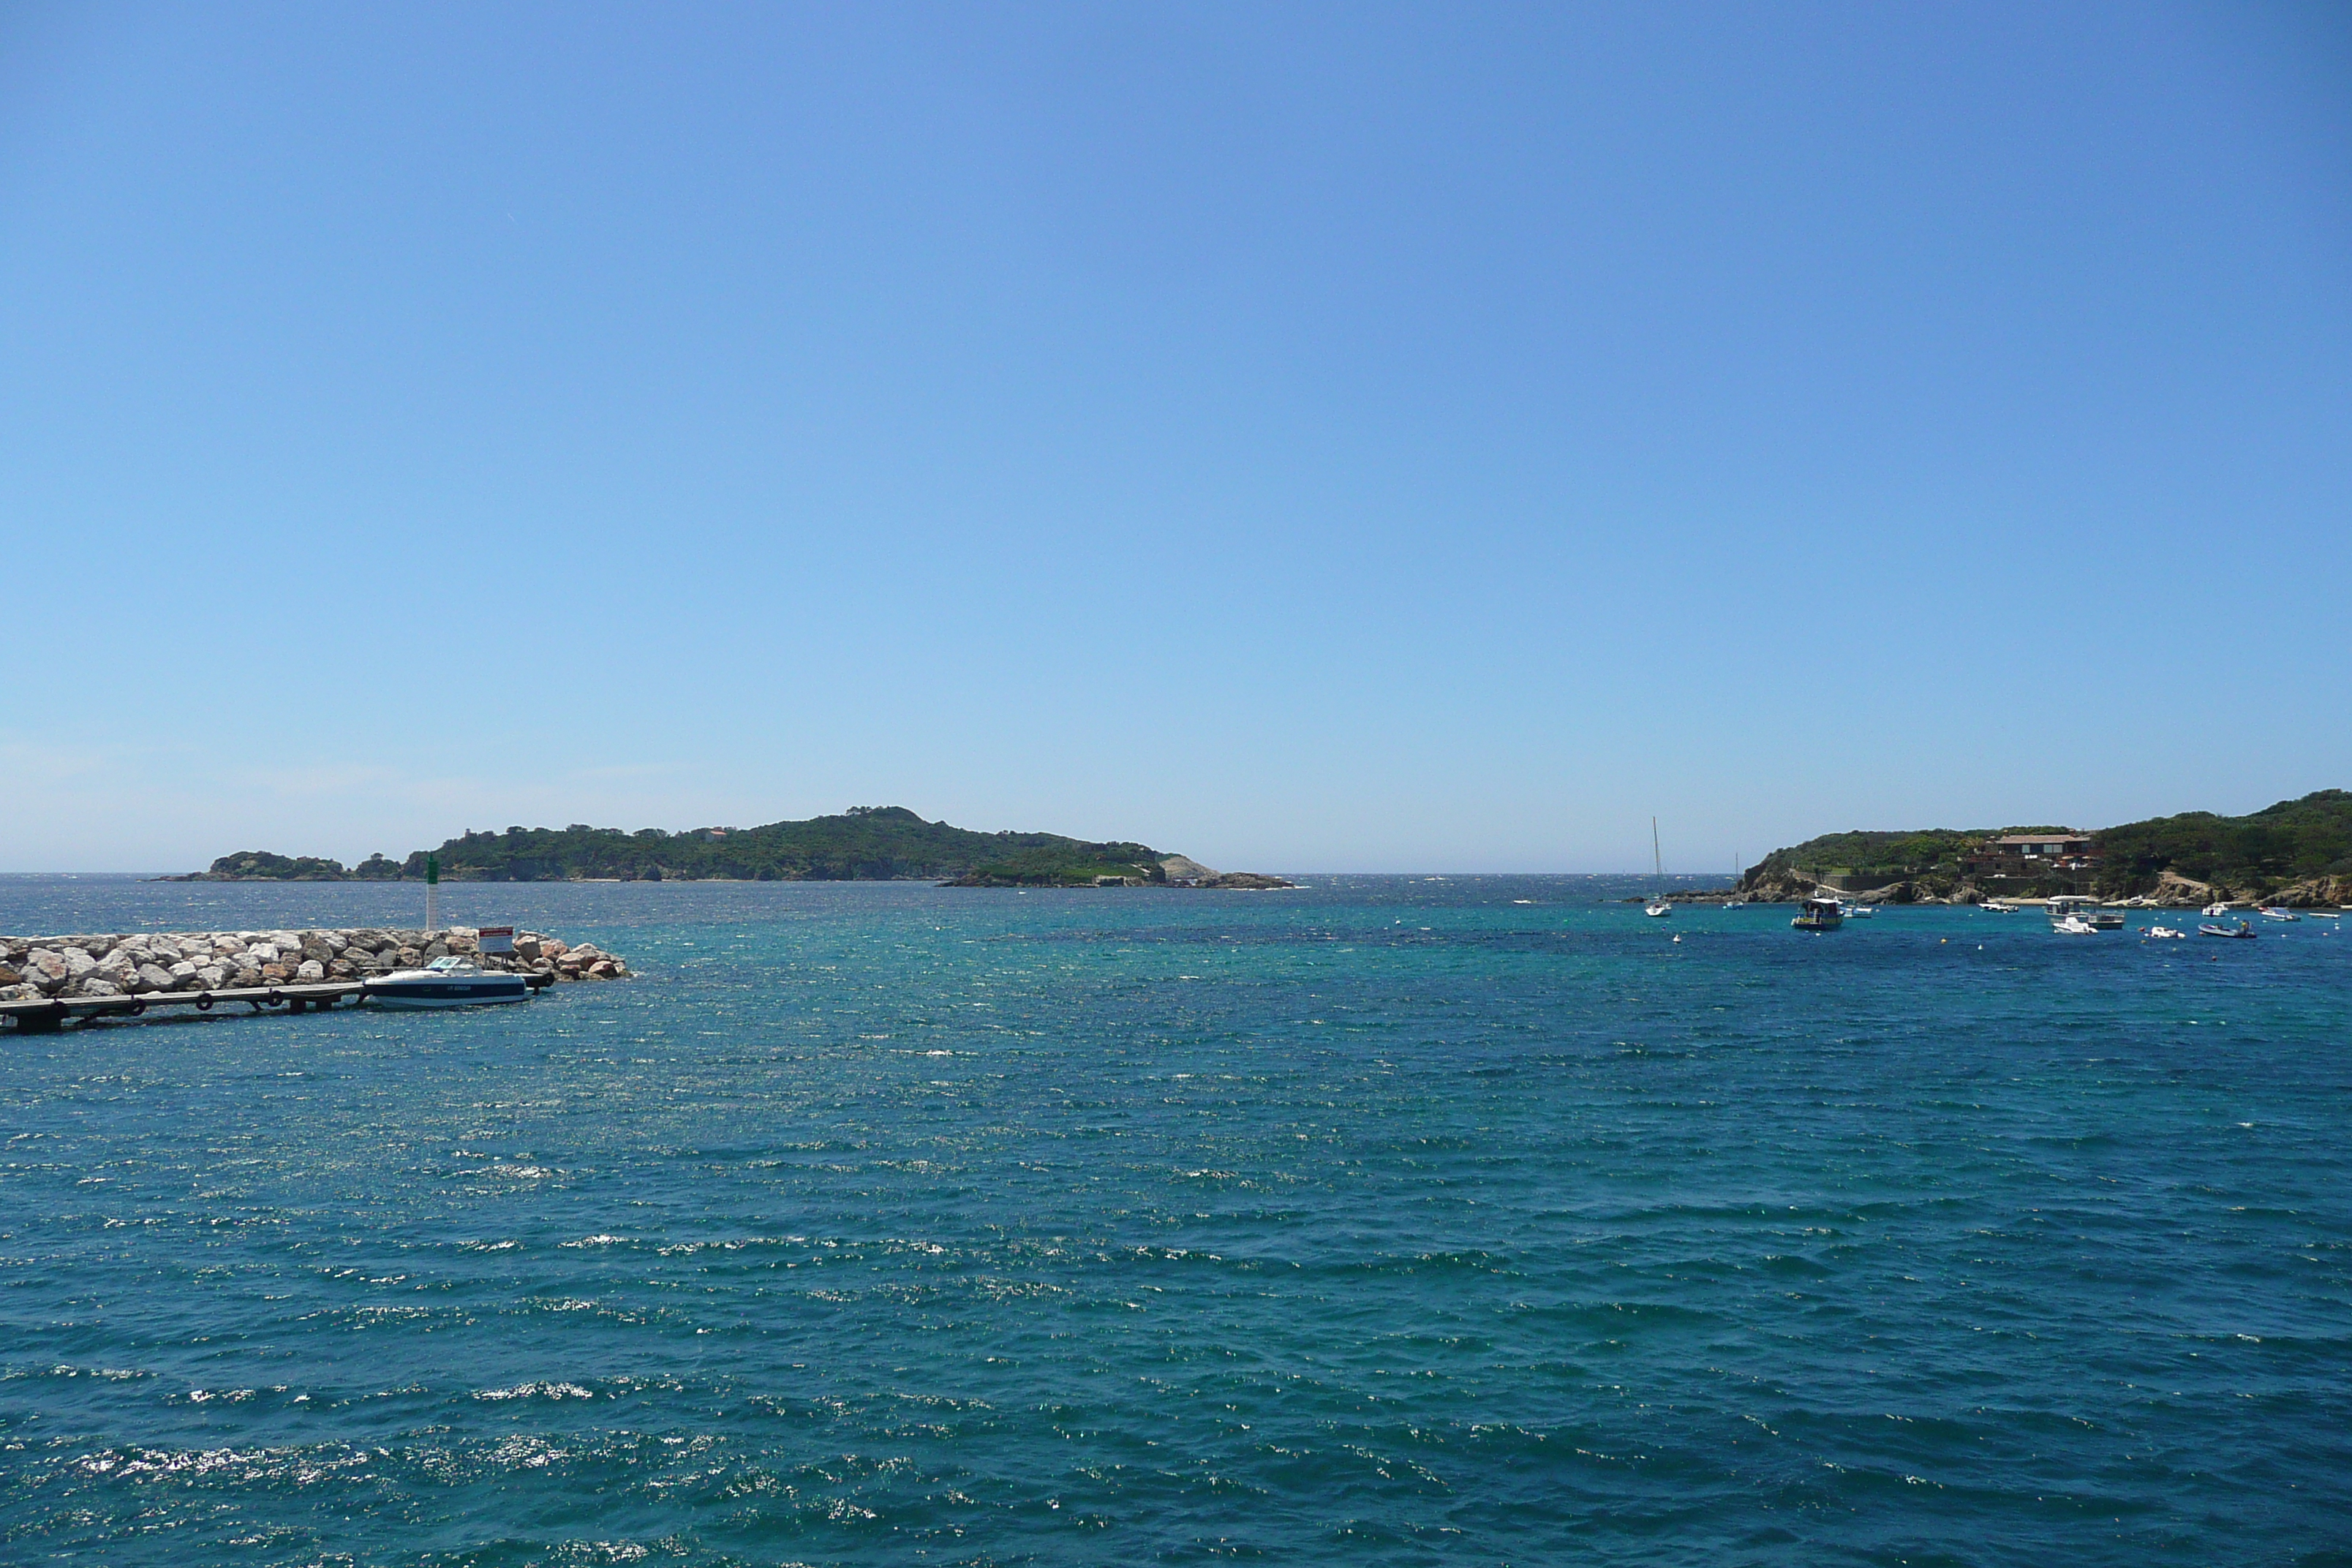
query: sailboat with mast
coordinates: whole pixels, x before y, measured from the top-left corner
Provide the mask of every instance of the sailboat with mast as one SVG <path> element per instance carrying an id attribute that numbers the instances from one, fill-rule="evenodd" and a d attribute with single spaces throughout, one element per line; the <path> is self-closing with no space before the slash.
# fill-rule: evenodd
<path id="1" fill-rule="evenodd" d="M 1672 907 L 1665 897 L 1663 886 L 1662 859 L 1659 846 L 1657 818 L 1653 817 L 1654 848 L 1654 895 L 1644 908 L 1645 915 L 1655 918 L 1671 916 Z"/>

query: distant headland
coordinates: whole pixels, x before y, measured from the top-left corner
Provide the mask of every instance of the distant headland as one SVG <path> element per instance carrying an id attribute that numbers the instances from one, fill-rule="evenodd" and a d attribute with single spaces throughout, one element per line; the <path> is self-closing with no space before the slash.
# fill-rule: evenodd
<path id="1" fill-rule="evenodd" d="M 1292 887 L 1284 879 L 1246 872 L 1217 872 L 1192 859 L 1129 841 L 1087 841 L 1046 833 L 979 832 L 926 820 L 903 806 L 882 806 L 749 828 L 710 827 L 671 833 L 653 827 L 633 831 L 574 825 L 560 829 L 511 826 L 499 833 L 472 831 L 395 860 L 378 853 L 351 868 L 333 859 L 250 850 L 219 857 L 205 871 L 164 879 L 188 881 L 422 881 L 431 856 L 444 879 L 451 881 L 930 880 L 959 887 L 1047 888 L 1141 886 L 1257 889 Z"/>
<path id="2" fill-rule="evenodd" d="M 2311 907 L 2352 901 L 2352 791 L 2323 790 L 2240 817 L 2196 811 L 2084 832 L 2048 825 L 1968 830 L 1853 831 L 1826 835 L 1776 851 L 1743 873 L 1734 889 L 1671 895 L 1684 901 L 1790 900 L 1825 889 L 1868 902 L 1978 903 L 1992 898 L 2041 898 L 2071 893 L 2164 907 L 2194 907 L 2219 900 Z"/>

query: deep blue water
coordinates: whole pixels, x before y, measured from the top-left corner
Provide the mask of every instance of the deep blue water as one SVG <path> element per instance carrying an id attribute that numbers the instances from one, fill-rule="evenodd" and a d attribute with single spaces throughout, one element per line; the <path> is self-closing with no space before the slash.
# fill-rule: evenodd
<path id="1" fill-rule="evenodd" d="M 1913 909 L 1805 938 L 1774 907 L 1647 919 L 1589 879 L 1354 879 L 1269 896 L 1148 890 L 1024 895 L 915 886 L 647 885 L 448 889 L 450 919 L 535 924 L 625 953 L 643 977 L 482 1012 L 139 1022 L 0 1042 L 0 1555 L 21 1563 L 2352 1563 L 2352 937 L 2311 921 L 2242 943 L 2056 937 L 2038 916 Z M 253 927 L 414 921 L 415 889 L 0 879 L 0 930 Z"/>

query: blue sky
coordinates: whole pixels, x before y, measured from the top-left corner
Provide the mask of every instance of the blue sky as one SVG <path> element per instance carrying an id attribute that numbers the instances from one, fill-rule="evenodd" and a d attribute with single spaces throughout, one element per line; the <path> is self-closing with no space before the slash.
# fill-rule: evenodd
<path id="1" fill-rule="evenodd" d="M 1607 870 L 1647 866 L 1650 816 L 1686 871 L 1842 827 L 2116 821 L 2179 808 L 2244 809 L 2351 780 L 2352 27 L 2323 5 L 1371 6 L 8 6 L 0 15 L 0 539 L 6 545 L 0 870 L 182 868 L 241 847 L 355 858 L 507 824 L 743 825 L 886 802 L 965 825 L 1139 837 L 1221 865 L 1306 869 Z"/>

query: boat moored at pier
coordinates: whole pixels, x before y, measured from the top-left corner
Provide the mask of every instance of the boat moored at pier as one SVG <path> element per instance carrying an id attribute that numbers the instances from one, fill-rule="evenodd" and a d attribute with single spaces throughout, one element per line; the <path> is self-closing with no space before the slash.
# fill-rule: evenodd
<path id="1" fill-rule="evenodd" d="M 386 1008 L 435 1008 L 522 1002 L 531 992 L 521 973 L 483 969 L 467 957 L 451 955 L 436 959 L 421 969 L 399 971 L 366 984 L 366 998 Z"/>

